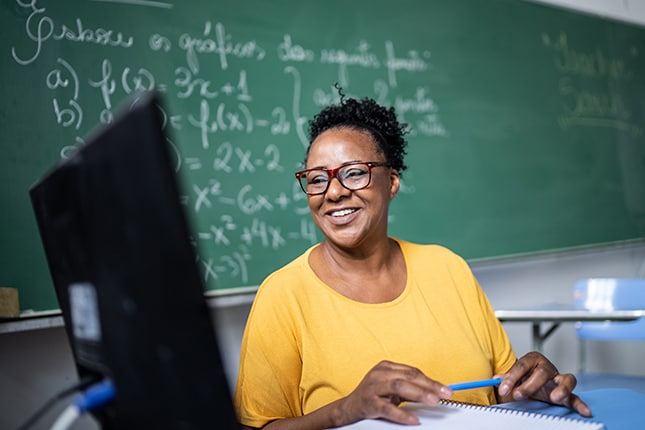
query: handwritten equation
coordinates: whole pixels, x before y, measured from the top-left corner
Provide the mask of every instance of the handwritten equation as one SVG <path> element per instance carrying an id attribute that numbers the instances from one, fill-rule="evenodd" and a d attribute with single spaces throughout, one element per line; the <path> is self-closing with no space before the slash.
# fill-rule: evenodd
<path id="1" fill-rule="evenodd" d="M 218 288 L 257 284 L 270 272 L 321 239 L 309 215 L 306 199 L 291 173 L 299 167 L 307 146 L 306 125 L 310 116 L 324 106 L 339 99 L 332 83 L 337 82 L 349 92 L 369 75 L 372 95 L 379 102 L 394 106 L 414 136 L 448 136 L 439 105 L 433 98 L 432 87 L 401 85 L 403 76 L 429 74 L 433 67 L 430 48 L 423 46 L 400 53 L 392 40 L 361 40 L 354 46 L 311 48 L 301 42 L 301 35 L 283 32 L 270 44 L 230 32 L 226 22 L 207 18 L 181 28 L 162 26 L 143 32 L 113 23 L 108 25 L 95 17 L 72 14 L 61 18 L 58 4 L 35 0 L 15 0 L 24 17 L 24 32 L 21 39 L 13 41 L 9 59 L 24 68 L 47 69 L 34 84 L 48 92 L 49 118 L 43 118 L 60 131 L 60 158 L 68 157 L 95 125 L 110 123 L 120 102 L 129 95 L 152 89 L 163 94 L 168 103 L 162 113 L 175 159 L 175 169 L 186 182 L 181 202 L 196 221 L 193 240 L 197 248 L 204 280 Z M 118 8 L 120 14 L 138 4 L 96 3 L 95 8 Z M 326 69 L 326 82 L 311 82 L 311 70 Z M 159 2 L 157 9 L 170 9 L 182 6 Z M 64 53 L 81 49 L 83 56 L 69 56 Z"/>

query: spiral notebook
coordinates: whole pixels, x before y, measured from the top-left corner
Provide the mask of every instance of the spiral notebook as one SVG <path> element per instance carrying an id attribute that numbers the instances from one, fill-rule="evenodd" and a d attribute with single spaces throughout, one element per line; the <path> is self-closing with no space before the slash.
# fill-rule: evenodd
<path id="1" fill-rule="evenodd" d="M 604 424 L 594 421 L 569 417 L 549 415 L 531 411 L 483 406 L 449 401 L 445 401 L 434 407 L 417 404 L 408 404 L 403 407 L 411 411 L 419 417 L 421 424 L 410 428 L 439 430 L 452 429 L 466 429 L 491 430 L 514 429 L 531 430 L 536 429 L 559 430 L 600 430 L 605 429 Z M 355 430 L 360 429 L 371 430 L 404 428 L 400 425 L 381 420 L 363 420 L 344 428 Z"/>

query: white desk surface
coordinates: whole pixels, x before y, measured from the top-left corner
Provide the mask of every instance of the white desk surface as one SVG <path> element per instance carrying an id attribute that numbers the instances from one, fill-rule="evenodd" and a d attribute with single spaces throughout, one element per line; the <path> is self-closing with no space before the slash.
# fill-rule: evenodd
<path id="1" fill-rule="evenodd" d="M 542 353 L 543 344 L 560 325 L 561 323 L 570 322 L 613 321 L 633 321 L 645 316 L 645 310 L 621 310 L 597 311 L 573 308 L 572 305 L 552 304 L 539 305 L 541 306 L 510 309 L 499 309 L 495 311 L 496 317 L 502 322 L 526 322 L 531 323 L 532 327 L 533 349 Z M 542 323 L 551 323 L 550 327 L 543 331 L 541 327 Z"/>
<path id="2" fill-rule="evenodd" d="M 594 311 L 574 308 L 557 305 L 552 307 L 544 306 L 533 308 L 501 309 L 495 311 L 496 317 L 501 321 L 531 322 L 550 321 L 556 322 L 579 321 L 632 321 L 645 316 L 645 310 L 624 310 L 602 311 Z"/>

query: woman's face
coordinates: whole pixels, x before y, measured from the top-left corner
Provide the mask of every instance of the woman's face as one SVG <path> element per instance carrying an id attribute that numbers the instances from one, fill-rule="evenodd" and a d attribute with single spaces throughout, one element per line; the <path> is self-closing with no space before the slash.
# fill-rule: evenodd
<path id="1" fill-rule="evenodd" d="M 333 244 L 341 248 L 352 249 L 387 237 L 387 223 L 389 202 L 397 193 L 400 185 L 398 172 L 385 166 L 371 168 L 371 180 L 368 186 L 362 190 L 351 191 L 342 186 L 337 178 L 332 178 L 326 193 L 319 195 L 308 196 L 308 203 L 313 220 L 328 240 Z M 306 169 L 317 168 L 334 169 L 346 163 L 355 161 L 370 162 L 385 162 L 384 154 L 378 151 L 378 145 L 367 131 L 359 131 L 348 128 L 336 128 L 325 131 L 314 140 L 309 151 Z"/>

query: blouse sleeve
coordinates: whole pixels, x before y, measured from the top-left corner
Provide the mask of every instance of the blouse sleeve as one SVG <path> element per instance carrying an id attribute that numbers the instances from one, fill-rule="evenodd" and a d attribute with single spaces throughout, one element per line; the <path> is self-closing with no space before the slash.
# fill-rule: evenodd
<path id="1" fill-rule="evenodd" d="M 302 415 L 301 406 L 299 402 L 299 384 L 302 366 L 299 351 L 299 335 L 296 329 L 297 324 L 293 319 L 295 313 L 289 299 L 280 294 L 279 285 L 275 285 L 275 278 L 268 278 L 258 291 L 248 319 L 240 351 L 240 365 L 235 396 L 235 406 L 239 421 L 244 425 L 254 427 L 261 427 L 274 420 L 286 417 Z"/>

